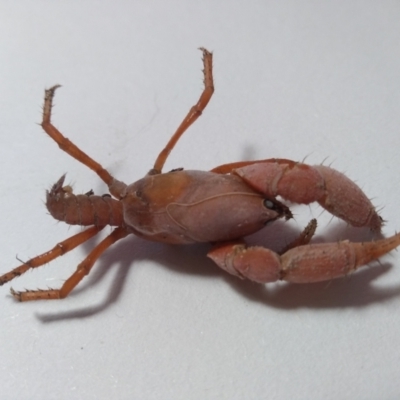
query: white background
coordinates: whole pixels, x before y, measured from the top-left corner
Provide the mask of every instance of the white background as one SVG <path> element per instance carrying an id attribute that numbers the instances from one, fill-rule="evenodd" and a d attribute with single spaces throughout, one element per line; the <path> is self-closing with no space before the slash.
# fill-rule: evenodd
<path id="1" fill-rule="evenodd" d="M 358 182 L 388 221 L 382 232 L 388 236 L 400 229 L 399 197 L 400 97 L 400 3 L 396 1 L 168 1 L 0 2 L 0 147 L 1 273 L 18 265 L 15 255 L 25 260 L 45 251 L 80 229 L 55 222 L 46 212 L 43 202 L 46 191 L 64 172 L 78 194 L 92 189 L 101 194 L 107 190 L 95 174 L 62 152 L 39 128 L 44 88 L 57 83 L 64 85 L 56 94 L 53 122 L 62 132 L 127 184 L 143 176 L 152 166 L 156 156 L 202 91 L 201 54 L 196 48 L 203 45 L 214 52 L 215 94 L 204 114 L 179 142 L 165 168 L 209 169 L 225 162 L 281 156 L 314 164 L 326 161 Z M 400 256 L 396 251 L 350 277 L 327 283 L 303 285 L 282 284 L 257 285 L 229 277 L 206 258 L 209 245 L 178 247 L 157 244 L 130 237 L 108 250 L 89 275 L 66 300 L 17 304 L 8 293 L 10 289 L 59 287 L 93 246 L 96 240 L 36 271 L 27 274 L 0 289 L 0 399 L 394 399 L 400 397 Z M 350 228 L 317 207 L 295 207 L 296 221 L 277 223 L 252 239 L 278 249 L 295 236 L 312 217 L 320 219 L 315 242 L 372 239 L 367 230 Z"/>

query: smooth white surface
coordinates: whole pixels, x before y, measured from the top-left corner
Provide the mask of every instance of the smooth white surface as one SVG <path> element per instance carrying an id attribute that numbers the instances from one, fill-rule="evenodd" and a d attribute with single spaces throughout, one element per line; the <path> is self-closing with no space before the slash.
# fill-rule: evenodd
<path id="1" fill-rule="evenodd" d="M 43 205 L 44 191 L 65 172 L 75 191 L 105 193 L 105 187 L 92 172 L 60 151 L 34 122 L 40 122 L 43 89 L 58 82 L 64 86 L 57 92 L 53 120 L 62 132 L 119 178 L 129 183 L 143 176 L 202 89 L 201 54 L 196 48 L 202 45 L 214 51 L 216 92 L 205 113 L 172 152 L 166 168 L 208 169 L 230 161 L 276 157 L 319 163 L 326 159 L 359 183 L 388 220 L 383 232 L 387 236 L 400 229 L 399 195 L 400 99 L 400 4 L 396 1 L 250 1 L 203 2 L 172 1 L 1 2 L 0 9 L 0 147 L 1 273 L 16 266 L 15 254 L 24 259 L 37 255 L 80 229 L 51 220 Z M 1 399 L 353 399 L 394 399 L 400 397 L 400 257 L 397 251 L 348 278 L 326 283 L 300 286 L 283 284 L 261 286 L 237 280 L 218 270 L 205 256 L 208 246 L 174 247 L 150 243 L 131 237 L 110 249 L 67 300 L 18 304 L 8 294 L 9 284 L 0 289 L 0 363 Z M 319 229 L 314 241 L 359 240 L 371 238 L 368 232 L 347 227 L 317 207 L 295 207 L 296 221 L 276 224 L 252 240 L 270 243 L 277 250 L 313 217 L 319 217 Z M 58 287 L 95 243 L 91 243 L 11 283 L 15 289 Z"/>

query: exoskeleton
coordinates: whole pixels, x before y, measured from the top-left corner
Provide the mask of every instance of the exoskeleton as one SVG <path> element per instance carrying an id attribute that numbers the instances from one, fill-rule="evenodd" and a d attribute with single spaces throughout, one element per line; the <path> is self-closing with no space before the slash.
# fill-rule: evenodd
<path id="1" fill-rule="evenodd" d="M 355 243 L 343 241 L 337 243 L 309 244 L 316 228 L 316 221 L 312 220 L 300 235 L 279 254 L 264 247 L 247 245 L 242 238 L 261 229 L 267 224 L 279 218 L 290 219 L 292 215 L 288 207 L 276 197 L 300 204 L 318 203 L 333 215 L 356 227 L 366 227 L 379 233 L 383 222 L 375 208 L 360 188 L 343 174 L 327 166 L 313 166 L 285 159 L 272 159 L 226 164 L 209 171 L 195 171 L 178 169 L 163 174 L 162 169 L 169 154 L 183 133 L 203 112 L 214 92 L 211 53 L 202 47 L 204 68 L 204 90 L 197 103 L 191 109 L 166 146 L 158 156 L 153 167 L 145 177 L 129 185 L 117 180 L 105 169 L 60 133 L 51 123 L 52 104 L 57 85 L 45 91 L 45 96 L 42 126 L 45 132 L 67 153 L 94 171 L 107 185 L 112 196 L 98 196 L 91 193 L 76 196 L 69 186 L 64 186 L 64 175 L 47 193 L 46 207 L 55 219 L 74 225 L 90 227 L 58 244 L 51 250 L 26 262 L 0 277 L 0 286 L 31 269 L 42 265 L 82 244 L 108 225 L 116 228 L 95 247 L 59 289 L 11 292 L 20 301 L 64 298 L 89 273 L 95 262 L 106 249 L 114 243 L 131 234 L 155 241 L 173 244 L 189 244 L 199 242 L 208 242 L 214 244 L 208 256 L 221 268 L 234 275 L 261 283 L 283 280 L 299 283 L 322 281 L 344 276 L 400 245 L 400 234 L 373 242 Z"/>

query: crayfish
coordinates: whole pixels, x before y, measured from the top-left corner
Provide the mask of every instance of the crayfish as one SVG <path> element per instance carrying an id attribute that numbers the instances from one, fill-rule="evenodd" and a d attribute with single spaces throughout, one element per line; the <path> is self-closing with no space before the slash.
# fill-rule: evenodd
<path id="1" fill-rule="evenodd" d="M 280 218 L 291 219 L 291 210 L 277 198 L 300 204 L 316 202 L 333 215 L 356 227 L 367 227 L 379 233 L 383 222 L 369 199 L 357 185 L 343 174 L 329 167 L 321 165 L 312 166 L 286 159 L 271 159 L 232 163 L 219 166 L 210 171 L 185 170 L 181 168 L 167 172 L 162 172 L 165 161 L 181 136 L 202 113 L 212 97 L 214 90 L 211 52 L 202 48 L 204 68 L 204 89 L 197 103 L 192 108 L 156 160 L 153 167 L 145 177 L 129 185 L 117 180 L 105 169 L 60 133 L 51 122 L 52 103 L 58 84 L 45 91 L 42 127 L 61 149 L 94 171 L 107 185 L 111 195 L 98 196 L 91 192 L 81 195 L 74 194 L 70 186 L 63 186 L 65 176 L 61 177 L 47 193 L 46 207 L 54 218 L 72 225 L 89 226 L 88 228 L 57 244 L 53 249 L 26 262 L 0 277 L 1 285 L 68 252 L 93 237 L 106 226 L 115 227 L 112 232 L 95 247 L 59 289 L 18 291 L 10 290 L 14 297 L 21 301 L 65 298 L 91 269 L 96 261 L 109 246 L 131 234 L 150 240 L 171 244 L 212 243 L 212 248 L 208 255 L 218 266 L 233 275 L 261 283 L 283 280 L 298 283 L 316 282 L 345 276 L 360 267 L 380 257 L 400 245 L 400 234 L 372 242 L 354 243 L 346 240 L 335 243 L 309 244 L 317 225 L 313 219 L 300 235 L 279 254 L 261 246 L 248 246 L 242 239 Z"/>

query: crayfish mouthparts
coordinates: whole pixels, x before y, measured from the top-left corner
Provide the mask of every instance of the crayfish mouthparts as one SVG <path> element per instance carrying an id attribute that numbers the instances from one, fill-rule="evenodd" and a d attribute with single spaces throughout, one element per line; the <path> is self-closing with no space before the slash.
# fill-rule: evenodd
<path id="1" fill-rule="evenodd" d="M 264 201 L 264 205 L 269 209 L 271 209 L 275 211 L 279 214 L 279 217 L 284 217 L 286 221 L 287 220 L 292 219 L 293 215 L 290 209 L 284 204 L 275 199 L 267 198 Z"/>

